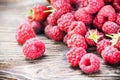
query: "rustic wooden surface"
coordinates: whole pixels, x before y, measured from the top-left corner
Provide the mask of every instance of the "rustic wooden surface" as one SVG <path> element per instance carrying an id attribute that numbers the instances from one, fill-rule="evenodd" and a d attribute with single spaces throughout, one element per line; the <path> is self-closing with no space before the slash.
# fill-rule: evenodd
<path id="1" fill-rule="evenodd" d="M 65 55 L 68 50 L 68 48 L 62 43 L 56 43 L 49 39 L 43 35 L 38 35 L 38 36 L 46 45 L 46 49 L 47 47 L 45 54 L 42 58 L 35 60 L 27 60 L 23 55 L 21 50 L 22 48 L 22 46 L 18 45 L 15 39 L 15 32 L 19 24 L 25 21 L 25 15 L 22 14 L 26 11 L 26 10 L 30 8 L 35 4 L 38 3 L 43 4 L 46 2 L 43 0 L 16 0 L 16 2 L 4 3 L 0 3 L 0 80 L 84 80 L 88 79 L 93 80 L 109 80 L 107 79 L 114 80 L 118 79 L 120 80 L 120 64 L 119 64 L 112 66 L 105 64 L 101 58 L 100 57 L 101 61 L 102 64 L 99 72 L 92 74 L 87 75 L 82 72 L 79 68 L 72 68 L 68 63 L 66 59 Z M 91 49 L 87 50 L 96 54 L 95 48 L 91 48 Z"/>

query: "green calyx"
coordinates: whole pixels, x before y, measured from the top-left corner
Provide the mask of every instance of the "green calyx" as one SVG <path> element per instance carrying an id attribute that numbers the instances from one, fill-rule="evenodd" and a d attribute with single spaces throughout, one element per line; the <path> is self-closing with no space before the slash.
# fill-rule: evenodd
<path id="1" fill-rule="evenodd" d="M 116 45 L 119 39 L 120 35 L 120 33 L 116 33 L 118 34 L 112 34 L 110 35 L 106 34 L 106 36 L 111 38 L 112 40 L 111 39 L 112 45 L 112 46 Z"/>
<path id="2" fill-rule="evenodd" d="M 27 14 L 32 17 L 34 16 L 34 12 L 31 8 L 30 10 L 28 10 Z"/>
<path id="3" fill-rule="evenodd" d="M 90 32 L 90 36 L 87 38 L 91 39 L 97 43 L 99 38 L 101 37 L 98 35 L 97 29 L 96 31 L 92 32 Z"/>
<path id="4" fill-rule="evenodd" d="M 52 12 L 52 13 L 56 11 L 56 9 L 52 6 L 48 6 L 46 7 L 50 9 L 48 10 L 43 11 L 46 13 L 47 12 Z"/>

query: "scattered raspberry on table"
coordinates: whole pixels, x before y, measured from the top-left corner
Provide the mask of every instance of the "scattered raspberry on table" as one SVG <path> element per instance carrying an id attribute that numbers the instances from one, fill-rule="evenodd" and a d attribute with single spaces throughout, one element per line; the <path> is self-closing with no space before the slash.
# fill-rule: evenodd
<path id="1" fill-rule="evenodd" d="M 67 53 L 66 55 L 68 63 L 74 67 L 79 66 L 81 70 L 82 71 L 87 74 L 90 74 L 96 72 L 100 70 L 100 66 L 101 64 L 99 59 L 97 55 L 100 55 L 106 63 L 111 64 L 111 65 L 119 63 L 120 59 L 120 4 L 120 0 L 46 0 L 49 2 L 49 6 L 44 6 L 39 4 L 35 4 L 31 9 L 29 13 L 30 14 L 27 18 L 27 23 L 24 23 L 19 26 L 16 32 L 16 41 L 20 44 L 24 44 L 22 49 L 24 54 L 26 58 L 31 59 L 31 60 L 39 58 L 44 54 L 45 50 L 45 44 L 40 40 L 36 37 L 41 33 L 44 33 L 47 37 L 51 39 L 55 42 L 61 42 L 65 43 L 68 48 L 70 49 Z M 96 47 L 96 51 L 100 54 L 95 55 L 95 54 L 90 53 L 89 54 L 88 49 L 92 46 Z"/>

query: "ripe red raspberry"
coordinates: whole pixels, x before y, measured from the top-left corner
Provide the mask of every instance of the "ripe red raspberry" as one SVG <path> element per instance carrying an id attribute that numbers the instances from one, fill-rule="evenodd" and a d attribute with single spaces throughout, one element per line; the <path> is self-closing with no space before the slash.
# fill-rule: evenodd
<path id="1" fill-rule="evenodd" d="M 109 46 L 107 47 L 103 50 L 101 54 L 104 61 L 109 64 L 115 64 L 119 62 L 120 60 L 120 51 L 116 48 L 113 47 L 113 46 Z"/>
<path id="2" fill-rule="evenodd" d="M 49 37 L 50 38 L 55 41 L 62 41 L 65 35 L 66 34 L 57 27 L 59 26 L 52 26 L 54 27 L 48 26 L 48 30 L 49 28 L 48 32 L 46 31 L 48 33 L 46 33 Z"/>
<path id="3" fill-rule="evenodd" d="M 119 28 L 119 24 L 118 26 L 115 22 L 108 21 L 104 23 L 102 27 L 102 29 L 104 33 L 109 34 L 117 33 L 120 27 Z"/>
<path id="4" fill-rule="evenodd" d="M 117 15 L 116 23 L 119 25 L 120 25 L 120 11 Z"/>
<path id="5" fill-rule="evenodd" d="M 120 11 L 120 0 L 114 0 L 113 3 L 113 5 L 116 10 L 116 11 Z"/>
<path id="6" fill-rule="evenodd" d="M 85 11 L 83 8 L 79 8 L 75 13 L 75 19 L 78 21 L 82 21 L 87 25 L 91 24 L 93 19 L 93 16 Z"/>
<path id="7" fill-rule="evenodd" d="M 39 58 L 44 54 L 45 50 L 45 44 L 37 38 L 32 38 L 28 40 L 27 40 L 23 46 L 22 50 L 24 55 L 25 55 L 25 57 L 32 60 L 35 59 Z"/>
<path id="8" fill-rule="evenodd" d="M 49 10 L 46 6 L 42 6 L 38 4 L 37 4 L 35 5 L 34 5 L 30 13 L 30 17 L 31 16 L 33 20 L 40 21 L 42 21 L 46 19 L 49 14 L 49 12 L 45 12 L 43 11 Z"/>
<path id="9" fill-rule="evenodd" d="M 86 54 L 82 57 L 80 61 L 79 66 L 83 72 L 88 74 L 96 72 L 100 69 L 100 64 L 101 66 L 100 61 L 100 59 L 95 55 L 91 53 L 87 53 L 89 54 Z"/>
<path id="10" fill-rule="evenodd" d="M 85 23 L 87 25 L 91 24 L 93 20 L 93 16 L 85 11 L 83 8 L 79 8 L 75 13 L 75 18 L 77 21 L 81 21 Z"/>
<path id="11" fill-rule="evenodd" d="M 82 57 L 83 56 L 88 52 L 84 51 L 86 50 L 81 47 L 74 47 L 70 49 L 71 50 L 67 52 L 66 56 L 68 61 L 71 65 L 75 67 L 80 65 L 79 64 L 79 63 Z"/>
<path id="12" fill-rule="evenodd" d="M 50 29 L 54 26 L 50 25 L 47 25 L 45 28 L 44 32 L 46 36 L 50 38 Z"/>
<path id="13" fill-rule="evenodd" d="M 112 44 L 109 39 L 104 39 L 100 41 L 97 43 L 97 50 L 100 55 L 101 53 L 106 47 L 111 45 Z"/>
<path id="14" fill-rule="evenodd" d="M 86 41 L 88 44 L 88 45 L 92 46 L 96 46 L 96 45 L 98 42 L 99 41 L 103 39 L 104 38 L 104 34 L 100 32 L 99 32 L 95 29 L 91 30 L 93 29 L 89 30 L 88 31 L 85 36 Z"/>
<path id="15" fill-rule="evenodd" d="M 16 39 L 19 44 L 24 44 L 26 41 L 27 40 L 31 38 L 37 37 L 36 36 L 30 25 L 31 24 L 26 23 L 22 23 L 24 24 L 21 24 L 18 28 L 16 32 Z"/>
<path id="16" fill-rule="evenodd" d="M 107 21 L 113 21 L 113 23 L 116 19 L 116 15 L 117 16 L 115 11 L 113 7 L 110 5 L 105 5 L 105 6 L 101 8 L 97 15 L 98 22 L 102 23 L 102 24 Z"/>
<path id="17" fill-rule="evenodd" d="M 57 20 L 59 18 L 64 14 L 68 12 L 71 12 L 72 8 L 71 5 L 64 0 L 58 0 L 53 3 L 53 7 L 52 11 L 54 15 L 54 16 Z"/>
<path id="18" fill-rule="evenodd" d="M 33 21 L 28 22 L 29 25 L 30 23 L 30 25 L 33 29 L 36 34 L 40 33 L 42 28 L 42 24 L 38 21 L 33 20 Z"/>
<path id="19" fill-rule="evenodd" d="M 99 11 L 104 5 L 104 1 L 102 0 L 80 0 L 80 3 L 82 7 L 83 7 L 86 12 L 91 13 L 95 13 Z"/>
<path id="20" fill-rule="evenodd" d="M 51 26 L 57 25 L 57 19 L 53 16 L 55 15 L 51 14 L 47 17 L 47 20 L 48 24 L 53 25 Z"/>
<path id="21" fill-rule="evenodd" d="M 79 35 L 85 36 L 85 35 L 87 31 L 87 29 L 85 25 L 82 21 L 73 21 L 69 27 L 68 32 L 68 34 L 81 34 Z"/>
<path id="22" fill-rule="evenodd" d="M 84 37 L 82 35 L 78 34 L 73 34 L 67 42 L 67 46 L 70 48 L 75 47 L 81 47 L 85 49 L 87 49 L 87 44 Z"/>
<path id="23" fill-rule="evenodd" d="M 59 18 L 57 22 L 58 24 L 59 29 L 65 32 L 68 32 L 68 29 L 71 24 L 74 20 L 74 17 L 72 13 L 67 13 L 65 14 L 64 14 Z"/>

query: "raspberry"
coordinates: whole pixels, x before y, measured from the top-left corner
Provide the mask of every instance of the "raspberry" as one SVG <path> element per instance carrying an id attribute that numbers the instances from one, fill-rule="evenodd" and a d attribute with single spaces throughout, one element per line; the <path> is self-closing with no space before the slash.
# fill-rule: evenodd
<path id="1" fill-rule="evenodd" d="M 25 57 L 32 60 L 35 59 L 39 58 L 44 54 L 45 50 L 45 44 L 37 38 L 32 38 L 28 40 L 27 40 L 23 46 L 22 50 L 24 55 L 25 55 Z"/>
<path id="2" fill-rule="evenodd" d="M 102 29 L 104 33 L 109 34 L 117 33 L 120 27 L 119 28 L 119 24 L 118 26 L 115 22 L 108 21 L 104 23 L 102 27 Z"/>
<path id="3" fill-rule="evenodd" d="M 86 41 L 88 44 L 88 45 L 92 46 L 96 46 L 96 45 L 98 42 L 99 41 L 103 39 L 104 38 L 104 34 L 100 32 L 99 32 L 95 29 L 96 30 L 93 29 L 92 31 L 92 29 L 88 31 L 85 36 Z"/>
<path id="4" fill-rule="evenodd" d="M 86 26 L 85 25 L 82 21 L 73 21 L 69 27 L 68 32 L 68 34 L 79 34 L 83 36 L 86 34 L 87 30 Z"/>
<path id="5" fill-rule="evenodd" d="M 117 50 L 119 49 L 112 47 L 114 46 L 109 46 L 107 47 L 103 50 L 101 54 L 102 56 L 102 57 L 106 63 L 111 64 L 115 64 L 119 62 L 120 60 L 120 51 Z"/>
<path id="6" fill-rule="evenodd" d="M 81 47 L 85 49 L 87 49 L 87 44 L 84 37 L 79 34 L 73 34 L 73 36 L 72 34 L 70 38 L 67 42 L 67 46 L 70 48 L 75 47 Z"/>
<path id="7" fill-rule="evenodd" d="M 80 3 L 81 5 L 87 13 L 92 13 L 90 14 L 98 12 L 104 5 L 104 1 L 102 0 L 80 0 Z"/>
<path id="8" fill-rule="evenodd" d="M 120 11 L 117 15 L 116 23 L 119 25 L 120 25 Z"/>
<path id="9" fill-rule="evenodd" d="M 26 23 L 22 23 L 24 24 L 21 24 L 18 28 L 16 32 L 16 39 L 19 44 L 24 44 L 26 41 L 27 40 L 31 38 L 37 37 L 36 36 L 30 25 L 31 24 Z"/>
<path id="10" fill-rule="evenodd" d="M 53 16 L 55 15 L 51 14 L 47 17 L 47 20 L 48 24 L 53 25 L 51 26 L 57 25 L 57 19 Z"/>
<path id="11" fill-rule="evenodd" d="M 78 21 L 83 21 L 86 25 L 91 24 L 93 19 L 92 15 L 86 12 L 83 8 L 79 8 L 75 13 L 75 19 Z"/>
<path id="12" fill-rule="evenodd" d="M 107 21 L 115 21 L 116 19 L 116 13 L 114 9 L 111 5 L 107 5 L 103 7 L 102 7 L 98 13 L 97 16 L 98 22 L 102 23 L 102 24 Z"/>
<path id="13" fill-rule="evenodd" d="M 33 29 L 36 34 L 40 33 L 40 32 L 42 28 L 42 24 L 38 21 L 33 21 L 29 22 L 30 25 Z"/>
<path id="14" fill-rule="evenodd" d="M 83 72 L 88 74 L 96 72 L 100 69 L 100 59 L 95 55 L 91 53 L 87 53 L 89 54 L 86 54 L 82 57 L 80 61 L 79 66 Z"/>
<path id="15" fill-rule="evenodd" d="M 68 61 L 71 65 L 75 67 L 80 65 L 79 64 L 79 63 L 83 55 L 87 54 L 86 53 L 85 49 L 84 49 L 81 47 L 74 47 L 70 49 L 71 50 L 67 52 L 66 56 L 68 60 Z"/>
<path id="16" fill-rule="evenodd" d="M 68 12 L 71 12 L 72 8 L 70 4 L 66 2 L 64 1 L 66 0 L 58 0 L 54 2 L 53 5 L 53 10 L 52 10 L 55 18 L 58 19 L 59 18 L 64 14 Z"/>
<path id="17" fill-rule="evenodd" d="M 64 14 L 59 18 L 57 22 L 58 24 L 59 29 L 65 32 L 68 32 L 68 29 L 71 24 L 74 20 L 74 17 L 72 13 L 67 13 L 65 14 Z"/>
<path id="18" fill-rule="evenodd" d="M 59 26 L 55 26 L 51 27 L 49 25 L 48 30 L 49 28 L 48 32 L 46 31 L 48 36 L 50 36 L 48 37 L 55 41 L 62 41 L 65 35 L 66 34 L 57 27 Z"/>
<path id="19" fill-rule="evenodd" d="M 113 5 L 116 10 L 116 11 L 120 11 L 120 0 L 114 0 Z"/>
<path id="20" fill-rule="evenodd" d="M 42 6 L 38 4 L 37 4 L 35 5 L 34 5 L 30 13 L 30 15 L 32 18 L 33 19 L 37 21 L 42 21 L 46 19 L 49 14 L 49 12 L 45 12 L 43 11 L 49 10 L 46 6 Z"/>
<path id="21" fill-rule="evenodd" d="M 101 53 L 106 47 L 111 45 L 111 43 L 109 39 L 104 39 L 100 41 L 97 43 L 97 50 L 99 53 L 100 55 Z"/>
<path id="22" fill-rule="evenodd" d="M 50 29 L 54 26 L 50 25 L 47 25 L 45 28 L 44 32 L 46 36 L 48 36 L 50 39 Z"/>

